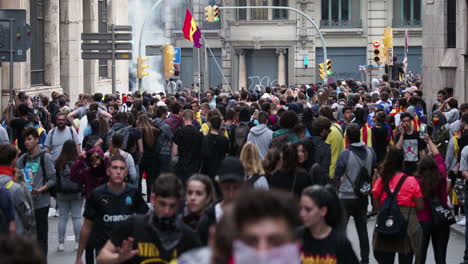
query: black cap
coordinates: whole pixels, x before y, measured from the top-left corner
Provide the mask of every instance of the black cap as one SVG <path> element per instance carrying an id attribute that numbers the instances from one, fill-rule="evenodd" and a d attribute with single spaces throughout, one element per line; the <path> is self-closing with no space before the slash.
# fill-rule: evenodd
<path id="1" fill-rule="evenodd" d="M 220 182 L 229 181 L 244 181 L 244 169 L 242 164 L 238 158 L 232 157 L 226 157 L 222 162 L 219 169 L 218 174 L 218 179 Z"/>

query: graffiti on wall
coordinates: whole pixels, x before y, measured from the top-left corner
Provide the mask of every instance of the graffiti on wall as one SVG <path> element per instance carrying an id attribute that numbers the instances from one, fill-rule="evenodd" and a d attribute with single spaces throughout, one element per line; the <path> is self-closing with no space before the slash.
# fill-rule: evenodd
<path id="1" fill-rule="evenodd" d="M 278 84 L 278 83 L 277 79 L 273 79 L 269 76 L 251 76 L 249 77 L 248 78 L 248 89 L 251 91 L 258 91 L 263 90 L 268 86 L 274 86 Z"/>

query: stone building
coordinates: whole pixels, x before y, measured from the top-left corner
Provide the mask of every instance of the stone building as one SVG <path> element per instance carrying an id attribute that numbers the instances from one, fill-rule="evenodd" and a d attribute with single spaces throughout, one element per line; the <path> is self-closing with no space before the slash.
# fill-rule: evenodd
<path id="1" fill-rule="evenodd" d="M 14 63 L 14 90 L 19 91 L 25 91 L 29 94 L 49 94 L 53 91 L 65 92 L 70 95 L 71 101 L 75 102 L 80 93 L 111 92 L 111 69 L 109 61 L 81 60 L 81 32 L 105 32 L 111 24 L 128 25 L 128 15 L 127 0 L 0 0 L 0 8 L 13 8 L 26 9 L 28 22 L 32 28 L 33 35 L 32 46 L 28 53 L 28 61 Z M 118 61 L 116 65 L 117 90 L 123 92 L 128 91 L 128 61 Z M 8 101 L 9 77 L 9 63 L 2 63 L 0 70 L 0 82 L 3 104 Z"/>
<path id="2" fill-rule="evenodd" d="M 309 15 L 318 25 L 325 39 L 328 55 L 333 62 L 333 80 L 351 78 L 359 80 L 369 80 L 376 77 L 359 71 L 359 66 L 372 63 L 371 44 L 376 40 L 381 40 L 385 27 L 392 27 L 394 34 L 394 53 L 399 56 L 399 61 L 403 61 L 405 29 L 409 31 L 409 50 L 408 55 L 409 69 L 414 74 L 422 74 L 422 2 L 427 0 L 230 0 L 218 1 L 208 0 L 192 1 L 188 0 L 184 5 L 175 7 L 175 21 L 169 26 L 172 42 L 182 49 L 181 78 L 186 85 L 198 80 L 192 74 L 197 71 L 197 53 L 193 51 L 191 43 L 184 39 L 181 30 L 186 7 L 191 9 L 206 40 L 213 53 L 214 57 L 208 52 L 208 60 L 209 76 L 204 76 L 207 83 L 213 86 L 224 82 L 214 61 L 219 62 L 225 76 L 234 90 L 244 87 L 251 88 L 260 85 L 286 84 L 291 85 L 319 81 L 315 65 L 323 61 L 322 43 L 314 27 L 305 18 L 291 11 L 258 9 L 242 10 L 221 10 L 221 21 L 216 23 L 204 22 L 204 7 L 209 4 L 217 4 L 221 6 L 287 6 L 295 8 Z"/>
<path id="3" fill-rule="evenodd" d="M 424 22 L 423 29 L 424 40 L 423 56 L 424 90 L 431 92 L 426 94 L 426 98 L 428 102 L 434 103 L 437 91 L 441 89 L 447 89 L 461 103 L 468 102 L 468 0 L 446 0 L 442 1 L 432 0 L 424 0 L 423 17 Z"/>

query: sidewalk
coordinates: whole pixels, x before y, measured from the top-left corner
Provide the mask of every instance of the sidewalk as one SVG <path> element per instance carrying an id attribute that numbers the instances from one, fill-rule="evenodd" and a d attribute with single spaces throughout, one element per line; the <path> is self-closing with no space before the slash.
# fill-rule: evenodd
<path id="1" fill-rule="evenodd" d="M 452 232 L 453 231 L 463 236 L 464 236 L 465 232 L 465 226 L 463 226 L 456 224 L 455 224 L 451 225 Z"/>

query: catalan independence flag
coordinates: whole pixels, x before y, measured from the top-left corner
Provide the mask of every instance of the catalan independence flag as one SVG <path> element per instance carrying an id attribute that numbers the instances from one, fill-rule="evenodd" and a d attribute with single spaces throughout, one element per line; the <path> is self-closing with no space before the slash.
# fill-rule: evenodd
<path id="1" fill-rule="evenodd" d="M 201 34 L 201 32 L 198 27 L 190 11 L 187 8 L 186 13 L 185 20 L 182 31 L 183 31 L 184 37 L 186 39 L 190 41 L 194 42 L 194 47 L 199 48 L 202 46 L 200 42 Z"/>

